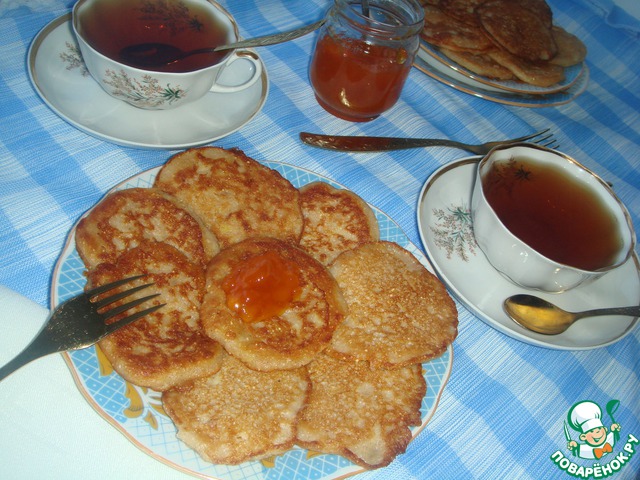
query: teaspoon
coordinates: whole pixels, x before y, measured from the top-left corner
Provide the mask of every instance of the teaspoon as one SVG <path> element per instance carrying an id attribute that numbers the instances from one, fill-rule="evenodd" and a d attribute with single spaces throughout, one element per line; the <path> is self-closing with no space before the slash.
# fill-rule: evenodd
<path id="1" fill-rule="evenodd" d="M 317 22 L 291 31 L 258 37 L 216 47 L 196 49 L 189 51 L 185 51 L 173 45 L 161 43 L 144 43 L 127 46 L 120 50 L 119 59 L 124 63 L 145 68 L 159 67 L 170 64 L 189 56 L 197 54 L 208 53 L 238 48 L 246 48 L 273 45 L 298 38 L 314 31 L 321 27 L 325 21 L 324 19 Z"/>
<path id="2" fill-rule="evenodd" d="M 542 334 L 553 335 L 562 333 L 577 320 L 585 317 L 609 315 L 629 316 L 640 317 L 640 306 L 620 307 L 597 309 L 580 312 L 568 312 L 538 297 L 524 294 L 508 297 L 504 302 L 504 310 L 516 323 L 528 329 Z"/>

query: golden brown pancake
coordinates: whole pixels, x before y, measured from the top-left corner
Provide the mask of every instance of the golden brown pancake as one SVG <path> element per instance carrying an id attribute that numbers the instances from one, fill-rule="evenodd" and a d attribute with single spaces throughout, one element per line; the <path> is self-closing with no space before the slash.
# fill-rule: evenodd
<path id="1" fill-rule="evenodd" d="M 295 439 L 298 413 L 304 404 L 309 388 L 308 374 L 305 368 L 271 372 L 257 372 L 248 368 L 231 356 L 226 356 L 218 373 L 163 393 L 162 398 L 164 409 L 174 422 L 178 430 L 177 436 L 202 456 L 208 462 L 231 465 L 283 453 L 292 447 Z"/>
<path id="2" fill-rule="evenodd" d="M 494 44 L 488 36 L 480 24 L 469 24 L 454 18 L 444 13 L 440 7 L 431 5 L 424 6 L 425 12 L 425 24 L 421 36 L 427 42 L 433 45 L 454 50 L 481 52 L 494 48 Z"/>
<path id="3" fill-rule="evenodd" d="M 552 29 L 552 33 L 555 41 L 558 47 L 558 53 L 550 62 L 555 65 L 558 65 L 564 67 L 569 67 L 580 63 L 585 60 L 587 51 L 585 46 L 582 41 L 559 26 L 554 26 Z"/>
<path id="4" fill-rule="evenodd" d="M 517 3 L 521 6 L 529 10 L 538 16 L 546 27 L 549 28 L 552 26 L 553 20 L 553 14 L 551 9 L 545 0 L 517 0 L 516 4 Z"/>
<path id="5" fill-rule="evenodd" d="M 175 248 L 163 243 L 144 242 L 120 255 L 115 263 L 103 263 L 88 272 L 88 286 L 96 286 L 136 275 L 147 274 L 144 278 L 128 284 L 120 289 L 129 288 L 138 284 L 154 282 L 156 284 L 126 299 L 128 300 L 160 292 L 159 297 L 142 305 L 138 310 L 155 304 L 165 303 L 164 307 L 117 331 L 99 342 L 100 347 L 115 369 L 124 379 L 136 385 L 162 391 L 187 381 L 214 373 L 220 368 L 220 362 L 224 352 L 221 346 L 203 333 L 199 317 L 199 309 L 204 291 L 205 280 L 203 267 L 191 262 Z"/>
<path id="6" fill-rule="evenodd" d="M 510 0 L 490 0 L 477 9 L 481 24 L 497 44 L 510 53 L 520 58 L 533 62 L 548 61 L 556 55 L 557 48 L 550 28 L 538 14 L 523 6 Z"/>
<path id="7" fill-rule="evenodd" d="M 456 337 L 458 320 L 456 307 L 443 284 L 406 250 L 393 242 L 381 241 L 367 244 L 341 254 L 331 266 L 330 270 L 342 290 L 349 309 L 348 315 L 335 331 L 327 353 L 337 358 L 366 361 L 374 368 L 395 368 L 426 361 L 441 355 Z"/>
<path id="8" fill-rule="evenodd" d="M 377 220 L 371 207 L 352 191 L 335 188 L 324 182 L 313 182 L 300 188 L 300 199 L 304 220 L 304 224 L 300 246 L 323 264 L 328 265 L 341 253 L 364 243 L 379 240 L 379 230 Z"/>
<path id="9" fill-rule="evenodd" d="M 510 70 L 494 61 L 487 53 L 478 54 L 467 52 L 455 51 L 442 48 L 439 50 L 446 56 L 461 66 L 474 73 L 488 78 L 502 80 L 511 80 L 515 78 L 514 74 Z"/>
<path id="10" fill-rule="evenodd" d="M 301 235 L 303 220 L 298 198 L 298 190 L 286 179 L 277 172 L 262 165 L 237 149 L 226 150 L 214 147 L 192 148 L 175 155 L 163 166 L 155 180 L 155 186 L 177 197 L 199 215 L 210 230 L 214 232 L 221 246 L 227 246 L 250 237 L 267 236 L 297 243 Z"/>
<path id="11" fill-rule="evenodd" d="M 549 87 L 563 81 L 565 78 L 564 68 L 549 62 L 530 62 L 515 56 L 503 50 L 497 50 L 488 54 L 493 60 L 511 70 L 518 79 L 528 84 L 541 87 Z"/>
<path id="12" fill-rule="evenodd" d="M 125 251 L 135 247 L 143 241 L 154 241 L 166 243 L 180 249 L 191 261 L 204 265 L 220 250 L 215 237 L 198 219 L 173 197 L 157 189 L 141 188 L 131 188 L 109 194 L 94 207 L 77 225 L 75 237 L 77 250 L 87 268 L 91 268 L 103 262 L 113 262 Z"/>
<path id="13" fill-rule="evenodd" d="M 366 468 L 379 468 L 387 465 L 399 454 L 404 452 L 412 437 L 409 427 L 421 424 L 420 406 L 427 389 L 420 364 L 392 370 L 372 370 L 363 362 L 341 361 L 322 354 L 308 366 L 312 384 L 310 397 L 301 414 L 298 426 L 297 444 L 311 450 L 341 455 Z"/>
<path id="14" fill-rule="evenodd" d="M 479 20 L 476 13 L 476 8 L 484 3 L 486 0 L 441 0 L 440 7 L 444 13 L 458 20 L 471 25 L 479 25 Z"/>
<path id="15" fill-rule="evenodd" d="M 255 370 L 266 371 L 295 368 L 307 364 L 327 346 L 337 325 L 342 321 L 346 312 L 346 306 L 340 290 L 335 280 L 323 265 L 301 249 L 291 244 L 271 238 L 253 238 L 233 245 L 222 250 L 212 261 L 207 270 L 207 283 L 201 313 L 204 329 L 210 337 L 220 342 L 228 352 Z M 259 307 L 258 311 L 268 310 L 273 307 L 272 298 L 285 296 L 295 289 L 297 293 L 290 299 L 281 304 L 281 311 L 273 311 L 263 319 L 252 314 L 246 318 L 242 316 L 243 308 L 235 308 L 239 303 L 228 294 L 230 281 L 239 272 L 240 284 L 248 285 L 248 290 L 239 295 L 240 301 L 245 298 L 257 299 L 246 303 L 251 308 Z M 291 273 L 298 278 L 284 286 L 284 273 Z M 266 296 L 261 296 L 261 288 L 265 288 Z"/>
<path id="16" fill-rule="evenodd" d="M 552 11 L 545 0 L 435 0 L 425 3 L 425 26 L 422 36 L 423 40 L 438 48 L 444 55 L 473 73 L 494 80 L 514 80 L 540 87 L 549 87 L 563 81 L 565 77 L 564 71 L 556 67 L 568 67 L 583 61 L 586 55 L 586 48 L 580 40 L 554 24 Z"/>

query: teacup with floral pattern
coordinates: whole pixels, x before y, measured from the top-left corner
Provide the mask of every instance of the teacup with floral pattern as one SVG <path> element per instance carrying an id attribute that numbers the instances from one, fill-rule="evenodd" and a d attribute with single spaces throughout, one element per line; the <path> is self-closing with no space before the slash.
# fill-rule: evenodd
<path id="1" fill-rule="evenodd" d="M 212 23 L 221 30 L 222 43 L 231 43 L 238 40 L 239 34 L 236 22 L 226 10 L 213 0 L 79 0 L 74 6 L 72 14 L 72 25 L 85 65 L 92 76 L 109 95 L 142 109 L 157 110 L 171 109 L 196 101 L 209 92 L 232 93 L 248 88 L 261 78 L 263 64 L 252 50 L 227 50 L 217 58 L 211 57 L 211 65 L 204 56 L 185 61 L 184 71 L 173 71 L 169 68 L 147 68 L 124 63 L 117 52 L 132 41 L 143 42 L 171 41 L 173 35 L 194 40 L 194 44 Z M 240 71 L 233 78 L 240 77 L 239 83 L 231 85 L 222 82 L 222 72 L 233 63 L 235 72 Z"/>

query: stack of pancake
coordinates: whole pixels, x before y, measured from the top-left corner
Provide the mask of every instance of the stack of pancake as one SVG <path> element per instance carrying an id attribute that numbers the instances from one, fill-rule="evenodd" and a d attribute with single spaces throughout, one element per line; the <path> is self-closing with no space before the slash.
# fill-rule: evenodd
<path id="1" fill-rule="evenodd" d="M 339 454 L 366 468 L 384 467 L 405 450 L 411 438 L 411 426 L 421 425 L 420 407 L 427 388 L 420 364 L 442 354 L 457 335 L 457 310 L 443 285 L 408 252 L 394 243 L 380 240 L 376 218 L 370 207 L 355 194 L 318 181 L 297 189 L 287 179 L 237 150 L 205 147 L 177 153 L 160 170 L 152 187 L 121 190 L 108 195 L 81 220 L 76 229 L 76 247 L 87 268 L 88 288 L 132 275 L 146 275 L 138 282 L 152 283 L 165 307 L 100 341 L 99 346 L 119 374 L 130 383 L 162 392 L 163 408 L 176 425 L 178 437 L 208 461 L 219 464 L 236 464 L 280 454 L 297 445 L 319 452 Z"/>
<path id="2" fill-rule="evenodd" d="M 424 0 L 425 24 L 422 34 L 423 40 L 435 47 L 444 55 L 468 70 L 484 77 L 501 81 L 512 80 L 526 83 L 539 87 L 547 87 L 562 82 L 565 78 L 564 68 L 583 62 L 586 56 L 586 47 L 579 39 L 559 26 L 553 24 L 552 12 L 545 0 Z"/>

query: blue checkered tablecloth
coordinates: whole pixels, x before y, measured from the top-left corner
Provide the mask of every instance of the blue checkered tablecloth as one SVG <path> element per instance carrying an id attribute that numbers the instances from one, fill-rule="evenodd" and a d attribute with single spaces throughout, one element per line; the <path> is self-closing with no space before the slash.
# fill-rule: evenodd
<path id="1" fill-rule="evenodd" d="M 240 130 L 214 143 L 221 147 L 238 147 L 259 161 L 280 161 L 313 171 L 349 188 L 396 221 L 413 244 L 421 246 L 416 217 L 417 198 L 426 179 L 441 166 L 468 154 L 457 150 L 440 148 L 361 155 L 340 154 L 304 146 L 298 139 L 299 132 L 452 138 L 470 143 L 517 136 L 550 127 L 564 151 L 610 181 L 629 210 L 636 229 L 640 222 L 640 25 L 633 0 L 627 9 L 610 0 L 549 0 L 557 22 L 587 44 L 590 79 L 586 92 L 568 104 L 537 109 L 492 103 L 441 84 L 414 68 L 397 106 L 372 123 L 354 124 L 332 117 L 317 105 L 306 77 L 314 35 L 258 51 L 269 73 L 269 94 L 263 110 Z M 387 468 L 361 475 L 367 479 L 504 479 L 640 478 L 640 335 L 640 328 L 609 347 L 583 351 L 560 351 L 529 345 L 499 333 L 458 303 L 460 326 L 454 349 L 453 371 L 432 419 L 408 449 Z M 26 53 L 35 35 L 52 20 L 70 11 L 72 0 L 0 0 L 0 285 L 12 292 L 5 298 L 31 301 L 33 308 L 48 307 L 53 267 L 76 220 L 114 185 L 146 169 L 162 165 L 173 152 L 122 147 L 88 135 L 68 124 L 44 104 L 29 81 Z M 4 410 L 0 431 L 0 478 L 33 478 L 34 467 L 50 448 L 56 455 L 47 478 L 115 478 L 130 467 L 132 478 L 180 478 L 184 474 L 158 462 L 124 441 L 119 456 L 122 470 L 104 465 L 114 460 L 96 455 L 94 443 L 74 438 L 74 424 L 65 431 L 55 430 L 33 418 L 56 418 L 56 406 L 48 403 L 69 375 L 62 368 L 59 381 L 46 378 L 29 382 L 28 391 L 0 384 L 0 410 Z M 623 427 L 613 452 L 594 463 L 570 456 L 562 426 L 572 405 L 588 400 L 602 406 L 618 399 L 615 421 Z M 245 38 L 293 28 L 322 18 L 330 6 L 329 0 L 229 0 L 221 2 L 235 17 Z M 112 431 L 93 410 L 80 408 L 75 419 L 80 430 L 90 424 Z M 9 317 L 0 318 L 1 334 L 12 328 Z M 78 467 L 88 463 L 95 467 L 89 472 Z M 612 423 L 606 415 L 602 419 L 607 427 Z"/>

